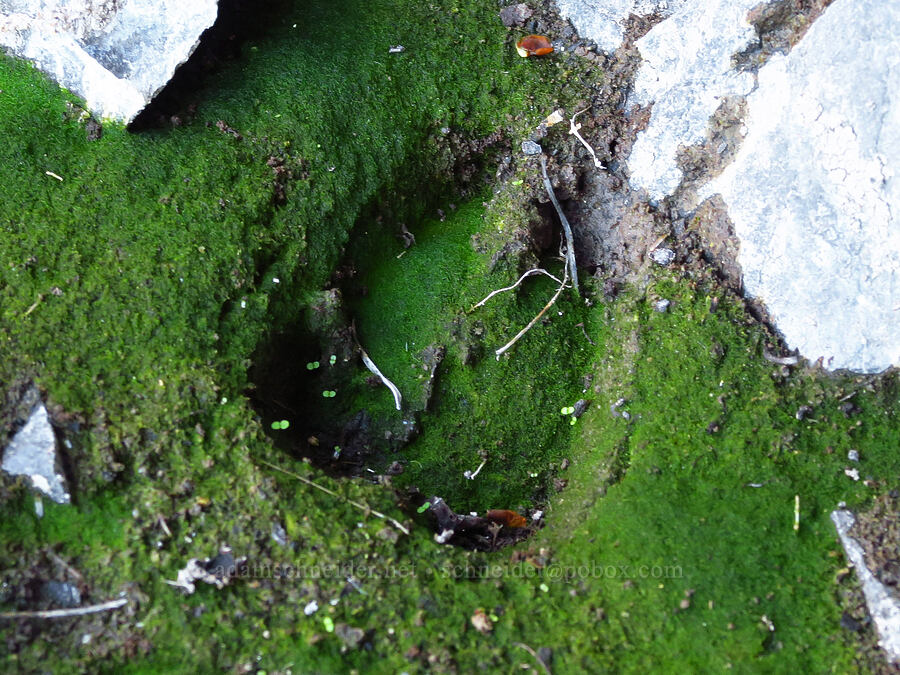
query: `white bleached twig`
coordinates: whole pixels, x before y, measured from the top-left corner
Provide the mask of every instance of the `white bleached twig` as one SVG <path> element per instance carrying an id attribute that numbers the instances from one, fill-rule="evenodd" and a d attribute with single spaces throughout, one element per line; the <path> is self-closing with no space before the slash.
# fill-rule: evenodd
<path id="1" fill-rule="evenodd" d="M 358 341 L 356 335 L 355 325 L 352 327 L 354 339 L 360 351 L 363 362 L 367 369 L 378 377 L 382 382 L 391 392 L 394 398 L 396 408 L 399 412 L 401 409 L 402 396 L 398 388 L 385 376 L 381 372 Z"/>
<path id="2" fill-rule="evenodd" d="M 500 356 L 514 345 L 546 312 L 556 301 L 562 292 L 566 287 L 568 279 L 568 267 L 566 267 L 562 282 L 556 292 L 550 300 L 538 314 L 511 340 L 505 345 L 494 352 L 498 361 Z"/>
<path id="3" fill-rule="evenodd" d="M 558 278 L 541 268 L 535 268 L 525 272 L 513 285 L 495 290 L 490 293 L 482 300 L 475 305 L 474 305 L 473 309 L 482 306 L 491 298 L 500 293 L 513 290 L 519 286 L 525 278 L 534 274 L 543 274 L 549 277 L 559 284 L 563 283 Z"/>
<path id="4" fill-rule="evenodd" d="M 581 126 L 575 122 L 576 117 L 586 111 L 588 109 L 585 109 L 574 114 L 570 121 L 569 133 L 575 136 L 590 153 L 596 168 L 603 168 L 603 165 L 597 157 L 595 152 L 591 145 L 580 135 L 579 130 Z"/>
<path id="5" fill-rule="evenodd" d="M 50 618 L 60 618 L 85 615 L 120 608 L 128 603 L 127 597 L 107 602 L 88 606 L 65 609 L 38 611 L 4 612 L 0 613 L 0 619 Z"/>
<path id="6" fill-rule="evenodd" d="M 546 158 L 542 153 L 540 157 L 542 167 L 543 181 L 549 197 L 560 219 L 565 236 L 566 248 L 565 254 L 566 260 L 566 272 L 571 274 L 572 282 L 576 294 L 580 294 L 577 276 L 574 248 L 574 239 L 570 225 L 558 201 L 547 173 Z"/>

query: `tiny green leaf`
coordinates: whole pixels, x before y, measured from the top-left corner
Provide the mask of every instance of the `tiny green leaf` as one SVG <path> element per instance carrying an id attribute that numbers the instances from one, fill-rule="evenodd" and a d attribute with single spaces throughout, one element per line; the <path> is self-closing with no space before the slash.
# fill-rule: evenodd
<path id="1" fill-rule="evenodd" d="M 332 365 L 333 366 L 336 362 L 337 358 L 336 355 L 331 355 L 329 361 L 330 365 Z"/>
<path id="2" fill-rule="evenodd" d="M 418 513 L 423 513 L 428 510 L 431 506 L 431 502 L 426 502 L 420 506 L 417 510 Z"/>
<path id="3" fill-rule="evenodd" d="M 333 621 L 330 617 L 326 616 L 323 619 L 323 625 L 326 631 L 326 632 L 330 633 L 334 631 L 335 626 Z"/>
<path id="4" fill-rule="evenodd" d="M 309 370 L 313 370 L 318 368 L 320 365 L 319 361 L 315 361 L 311 362 L 308 362 L 305 367 Z"/>
<path id="5" fill-rule="evenodd" d="M 564 415 L 570 415 L 574 413 L 574 407 L 572 406 L 568 406 L 561 408 L 560 412 Z"/>

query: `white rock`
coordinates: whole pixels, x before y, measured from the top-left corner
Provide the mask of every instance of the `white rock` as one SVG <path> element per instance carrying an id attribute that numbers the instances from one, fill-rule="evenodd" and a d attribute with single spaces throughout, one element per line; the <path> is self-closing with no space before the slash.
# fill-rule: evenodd
<path id="1" fill-rule="evenodd" d="M 834 523 L 848 560 L 854 567 L 862 588 L 869 614 L 874 622 L 879 638 L 879 646 L 885 651 L 888 661 L 892 663 L 900 663 L 900 603 L 891 594 L 888 588 L 877 579 L 866 566 L 864 551 L 857 541 L 848 534 L 855 521 L 854 515 L 850 511 L 838 510 L 831 513 L 831 519 Z"/>
<path id="2" fill-rule="evenodd" d="M 99 117 L 130 121 L 170 79 L 176 68 L 188 58 L 196 46 L 203 31 L 212 26 L 217 14 L 217 1 L 199 0 L 195 2 L 129 0 L 0 0 L 0 44 L 13 55 L 28 59 L 60 84 L 85 99 L 88 108 Z"/>
<path id="3" fill-rule="evenodd" d="M 11 475 L 25 475 L 31 479 L 33 487 L 47 495 L 56 502 L 62 504 L 70 502 L 70 494 L 66 491 L 64 477 L 56 471 L 56 439 L 45 406 L 39 403 L 33 410 L 27 422 L 15 435 L 4 451 L 2 463 L 2 469 Z"/>
<path id="4" fill-rule="evenodd" d="M 739 260 L 748 294 L 762 300 L 788 343 L 812 361 L 822 356 L 825 368 L 875 372 L 900 363 L 900 186 L 895 175 L 900 161 L 900 3 L 877 0 L 836 0 L 812 25 L 804 39 L 785 57 L 776 55 L 759 71 L 759 86 L 748 99 L 747 135 L 734 162 L 702 191 L 700 197 L 721 193 L 740 241 Z"/>
<path id="5" fill-rule="evenodd" d="M 580 35 L 595 42 L 603 50 L 609 52 L 615 51 L 620 45 L 623 39 L 625 29 L 624 25 L 630 14 L 641 16 L 657 13 L 667 16 L 690 0 L 602 0 L 558 0 L 557 4 L 562 16 L 569 19 Z"/>
<path id="6" fill-rule="evenodd" d="M 649 125 L 637 138 L 628 161 L 632 186 L 646 190 L 651 201 L 658 201 L 671 194 L 681 182 L 682 173 L 675 163 L 678 147 L 698 144 L 704 141 L 709 120 L 725 96 L 749 94 L 754 85 L 754 77 L 748 73 L 738 73 L 732 69 L 732 56 L 745 48 L 757 35 L 746 19 L 749 10 L 760 4 L 760 0 L 690 0 L 666 20 L 658 24 L 636 43 L 643 60 L 636 77 L 633 102 L 653 106 Z"/>

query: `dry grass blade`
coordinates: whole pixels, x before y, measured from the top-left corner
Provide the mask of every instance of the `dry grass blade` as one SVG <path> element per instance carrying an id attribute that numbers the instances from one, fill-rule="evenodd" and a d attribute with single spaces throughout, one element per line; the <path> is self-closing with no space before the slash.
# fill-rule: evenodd
<path id="1" fill-rule="evenodd" d="M 389 521 L 403 533 L 409 535 L 410 531 L 395 519 L 373 509 L 362 503 L 351 500 L 300 475 L 282 468 L 265 460 L 258 460 L 263 464 L 271 468 L 294 478 L 307 485 L 345 502 L 366 513 L 371 514 L 379 518 Z"/>

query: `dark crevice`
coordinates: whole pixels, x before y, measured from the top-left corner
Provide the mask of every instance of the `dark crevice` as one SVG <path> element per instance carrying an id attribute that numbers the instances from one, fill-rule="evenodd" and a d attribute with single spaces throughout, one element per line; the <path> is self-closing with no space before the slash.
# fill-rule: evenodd
<path id="1" fill-rule="evenodd" d="M 243 44 L 249 40 L 267 34 L 267 29 L 291 6 L 284 0 L 273 0 L 267 3 L 256 0 L 220 0 L 217 18 L 213 25 L 201 35 L 198 45 L 188 60 L 178 68 L 171 79 L 129 125 L 129 131 L 139 131 L 173 125 L 179 126 L 191 120 L 199 103 L 198 95 L 209 76 L 240 56 Z"/>

